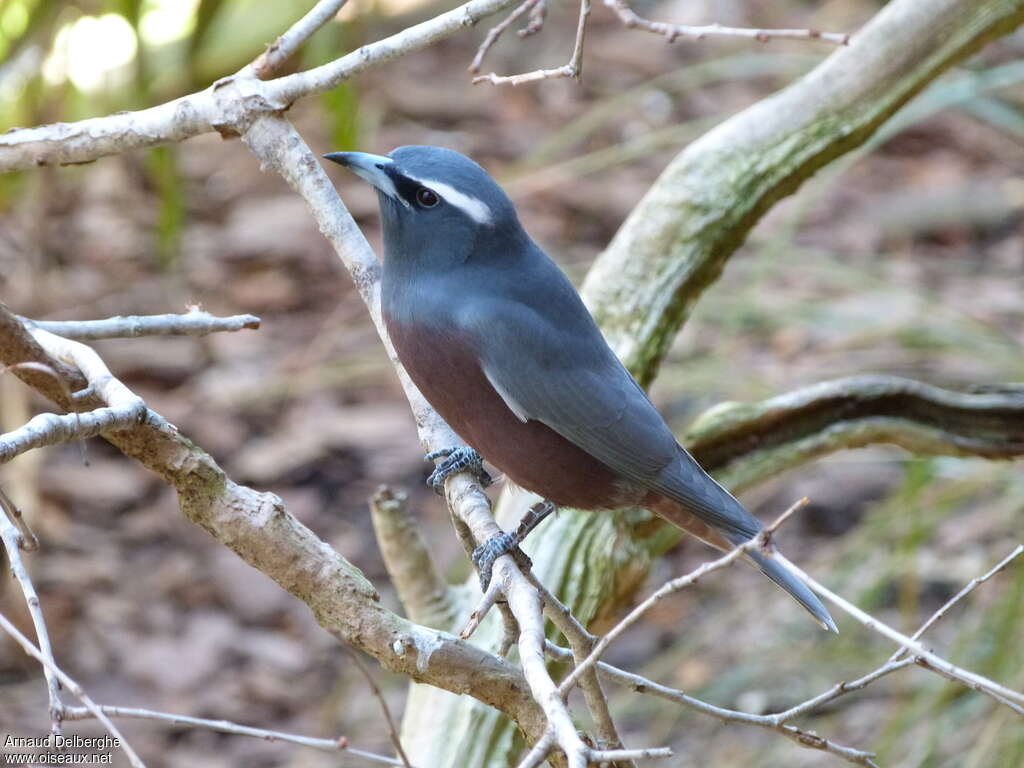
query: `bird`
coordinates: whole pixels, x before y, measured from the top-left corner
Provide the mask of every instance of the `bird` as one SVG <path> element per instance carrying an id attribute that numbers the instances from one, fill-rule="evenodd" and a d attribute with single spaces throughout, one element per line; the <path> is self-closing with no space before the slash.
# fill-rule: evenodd
<path id="1" fill-rule="evenodd" d="M 363 152 L 331 152 L 323 157 L 347 168 L 377 189 L 384 245 L 381 291 L 382 317 L 398 358 L 427 401 L 466 444 L 428 454 L 427 459 L 442 459 L 429 480 L 437 489 L 452 472 L 471 470 L 486 485 L 490 479 L 482 463 L 484 459 L 515 484 L 544 498 L 547 510 L 559 507 L 598 511 L 643 507 L 723 552 L 749 541 L 762 532 L 762 524 L 704 470 L 681 445 L 640 386 L 611 349 L 569 278 L 526 232 L 509 197 L 484 168 L 458 151 L 434 146 L 409 145 L 382 156 Z M 808 587 L 758 547 L 750 547 L 744 556 L 791 596 L 826 630 L 838 631 L 828 611 Z M 488 570 L 495 557 L 515 549 L 521 536 L 507 535 L 485 551 Z"/>

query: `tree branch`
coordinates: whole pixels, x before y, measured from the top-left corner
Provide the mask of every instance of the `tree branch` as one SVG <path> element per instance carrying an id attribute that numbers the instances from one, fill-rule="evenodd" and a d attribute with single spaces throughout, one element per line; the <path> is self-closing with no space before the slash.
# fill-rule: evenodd
<path id="1" fill-rule="evenodd" d="M 21 557 L 21 551 L 33 548 L 14 521 L 11 509 L 13 505 L 4 493 L 0 490 L 0 539 L 6 552 L 11 572 L 21 588 L 35 631 L 40 654 L 47 662 L 43 666 L 47 687 L 52 734 L 61 734 L 61 722 L 64 716 L 64 706 L 60 697 L 60 685 L 54 670 L 56 666 L 49 634 L 37 592 Z"/>
<path id="2" fill-rule="evenodd" d="M 259 79 L 266 80 L 275 74 L 298 50 L 313 34 L 337 15 L 347 0 L 320 0 L 313 8 L 275 41 L 252 63 L 253 71 Z"/>
<path id="3" fill-rule="evenodd" d="M 994 391 L 955 392 L 898 376 L 864 375 L 824 382 L 752 404 L 721 403 L 699 416 L 682 440 L 706 469 L 713 471 L 733 489 L 742 488 L 809 460 L 837 450 L 884 442 L 896 444 L 918 454 L 977 456 L 996 459 L 1024 456 L 1024 385 L 1007 385 Z"/>
<path id="4" fill-rule="evenodd" d="M 53 661 L 52 655 L 44 654 L 0 612 L 0 628 L 15 640 L 29 656 L 36 660 L 77 698 L 81 701 L 90 712 L 95 716 L 111 735 L 117 739 L 120 747 L 124 752 L 132 768 L 145 768 L 145 765 L 123 735 L 78 683 L 61 670 Z"/>
<path id="5" fill-rule="evenodd" d="M 201 336 L 217 332 L 234 332 L 244 329 L 259 329 L 260 319 L 252 315 L 238 315 L 220 318 L 194 307 L 184 314 L 169 314 L 142 316 L 120 316 L 90 321 L 50 321 L 18 318 L 30 328 L 38 328 L 66 338 L 80 341 L 100 339 L 174 335 Z"/>
<path id="6" fill-rule="evenodd" d="M 258 116 L 278 114 L 302 97 L 332 89 L 345 80 L 368 69 L 425 47 L 511 5 L 514 0 L 470 0 L 464 4 L 387 38 L 366 45 L 334 61 L 316 68 L 268 81 L 258 80 L 252 66 L 218 81 L 206 89 L 152 108 L 69 123 L 61 123 L 33 128 L 15 128 L 0 135 L 0 173 L 46 165 L 63 165 L 90 162 L 101 157 L 134 149 L 178 141 L 216 130 L 227 136 L 242 135 Z"/>
<path id="7" fill-rule="evenodd" d="M 591 11 L 590 0 L 580 0 L 580 9 L 573 52 L 568 63 L 555 69 L 537 70 L 527 73 L 509 76 L 500 76 L 493 72 L 488 75 L 473 77 L 473 85 L 488 81 L 493 85 L 518 85 L 544 79 L 568 78 L 579 79 L 582 71 L 582 57 L 585 40 L 587 21 Z M 470 69 L 479 65 L 478 59 L 482 58 L 488 44 L 486 40 Z M 517 11 L 525 9 L 527 4 L 523 4 Z M 513 17 L 511 15 L 505 24 L 510 23 Z M 496 27 L 491 34 L 500 28 Z"/>
<path id="8" fill-rule="evenodd" d="M 258 492 L 230 481 L 213 459 L 154 412 L 147 411 L 146 422 L 129 429 L 105 434 L 105 439 L 155 472 L 177 490 L 182 512 L 254 567 L 262 571 L 309 606 L 320 624 L 331 634 L 376 658 L 383 666 L 404 676 L 458 693 L 466 693 L 508 714 L 529 734 L 540 737 L 546 724 L 539 706 L 530 698 L 522 673 L 511 664 L 448 634 L 419 626 L 384 609 L 375 590 L 359 571 L 289 513 L 276 495 Z M 52 350 L 41 348 L 8 310 L 0 305 L 0 327 L 11 329 L 11 334 L 0 333 L 0 361 L 12 365 L 26 349 L 44 363 L 57 365 L 48 353 L 66 355 L 85 365 L 94 392 L 104 391 L 103 379 L 114 379 L 104 365 L 77 348 L 85 346 L 38 330 L 34 333 L 42 344 L 54 346 Z M 94 394 L 77 405 L 92 409 L 103 403 Z"/>
<path id="9" fill-rule="evenodd" d="M 375 762 L 395 766 L 403 766 L 402 762 L 396 759 L 352 747 L 344 736 L 333 739 L 322 739 L 251 727 L 224 720 L 213 720 L 138 708 L 104 705 L 97 705 L 98 711 L 111 718 L 138 719 L 205 729 L 223 733 L 254 737 L 270 742 L 285 742 L 329 752 L 343 752 Z M 68 707 L 65 711 L 67 721 L 75 721 L 96 718 L 96 713 L 85 707 Z"/>
<path id="10" fill-rule="evenodd" d="M 409 511 L 406 494 L 381 486 L 369 501 L 376 536 L 387 571 L 409 618 L 417 623 L 436 628 L 450 628 L 457 619 L 457 604 L 452 594 L 452 589 L 438 572 L 428 546 L 419 529 L 418 522 Z"/>
<path id="11" fill-rule="evenodd" d="M 709 37 L 736 37 L 749 38 L 762 42 L 768 42 L 773 39 L 819 40 L 840 45 L 848 45 L 851 39 L 848 34 L 822 32 L 812 29 L 774 29 L 740 28 L 724 26 L 717 23 L 699 26 L 682 25 L 651 21 L 636 14 L 625 0 L 604 0 L 604 4 L 611 9 L 625 27 L 642 29 L 665 37 L 670 44 L 680 37 L 687 37 L 699 40 Z"/>

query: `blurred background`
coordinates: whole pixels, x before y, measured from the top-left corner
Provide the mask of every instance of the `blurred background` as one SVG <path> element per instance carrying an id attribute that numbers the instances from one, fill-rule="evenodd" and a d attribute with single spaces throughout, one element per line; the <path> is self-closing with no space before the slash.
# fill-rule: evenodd
<path id="1" fill-rule="evenodd" d="M 194 302 L 217 314 L 255 313 L 262 329 L 214 337 L 97 342 L 112 371 L 217 459 L 234 480 L 281 494 L 291 511 L 365 571 L 397 611 L 372 533 L 366 498 L 382 482 L 406 489 L 437 557 L 453 580 L 470 574 L 439 500 L 428 491 L 412 418 L 359 298 L 301 201 L 273 174 L 263 174 L 242 144 L 213 135 L 78 166 L 0 176 L 0 298 L 18 314 L 55 320 L 183 311 Z M 955 388 L 1024 380 L 1024 35 L 994 43 L 926 91 L 864 148 L 821 172 L 761 222 L 681 333 L 653 388 L 653 399 L 680 434 L 701 410 L 724 400 L 752 401 L 833 377 L 862 372 L 892 373 Z M 0 479 L 43 541 L 28 559 L 62 666 L 100 702 L 152 708 L 326 737 L 344 733 L 356 747 L 390 752 L 386 729 L 358 671 L 302 605 L 182 517 L 167 486 L 100 440 L 25 454 L 1 469 Z M 471 154 L 506 185 L 528 230 L 578 282 L 635 203 L 674 154 L 709 127 L 797 78 L 831 52 L 823 43 L 710 40 L 673 43 L 622 28 L 600 3 L 591 16 L 582 83 L 555 80 L 513 89 L 471 84 L 466 69 L 486 31 L 499 17 L 295 106 L 290 113 L 315 153 L 353 148 L 382 153 L 404 143 L 440 144 Z M 884 446 L 838 454 L 745 492 L 746 503 L 768 518 L 805 493 L 813 505 L 781 535 L 788 555 L 849 598 L 908 633 L 966 582 L 1003 557 L 1023 537 L 1024 479 L 1020 464 L 912 456 Z M 311 6 L 311 2 L 240 0 L 0 0 L 0 128 L 72 120 L 161 103 L 237 70 Z M 718 704 L 759 712 L 783 708 L 880 665 L 893 649 L 850 623 L 827 638 L 749 569 L 735 569 L 667 602 L 615 646 L 607 659 Z M 885 766 L 1016 766 L 1024 764 L 1024 728 L 1007 708 L 922 671 L 909 670 L 842 699 L 803 725 L 844 743 L 876 751 Z M 718 723 L 653 699 L 613 690 L 612 703 L 629 745 L 672 745 L 680 766 L 818 766 L 831 760 L 770 733 Z M 952 660 L 1018 689 L 1024 686 L 1024 564 L 1018 563 L 957 608 L 929 637 Z M 124 721 L 124 731 L 151 766 L 362 766 L 358 759 L 213 733 Z M 883 4 L 869 0 L 683 0 L 637 3 L 638 13 L 671 21 L 854 31 Z M 292 68 L 313 66 L 452 6 L 411 0 L 356 1 L 307 44 Z M 38 736 L 48 727 L 44 686 L 36 664 L 0 637 L 0 730 Z M 508 32 L 483 63 L 501 74 L 563 64 L 571 51 L 577 7 L 555 3 L 542 33 L 523 41 Z M 331 167 L 343 198 L 377 247 L 376 199 L 367 186 Z M 44 407 L 11 377 L 1 377 L 0 426 L 7 432 Z M 708 557 L 701 544 L 686 541 L 655 566 L 655 585 Z M 21 593 L 9 580 L 0 584 L 0 610 L 31 632 Z M 400 713 L 406 682 L 373 666 L 392 708 Z M 100 733 L 83 722 L 68 731 Z"/>

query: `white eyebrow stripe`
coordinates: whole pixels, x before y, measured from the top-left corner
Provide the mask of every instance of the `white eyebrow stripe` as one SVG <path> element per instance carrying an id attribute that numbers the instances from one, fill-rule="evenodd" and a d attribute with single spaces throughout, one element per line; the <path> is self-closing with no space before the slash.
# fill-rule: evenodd
<path id="1" fill-rule="evenodd" d="M 490 207 L 479 199 L 461 192 L 450 185 L 440 181 L 407 176 L 411 179 L 420 183 L 434 191 L 449 203 L 462 210 L 479 224 L 490 224 L 494 218 Z"/>

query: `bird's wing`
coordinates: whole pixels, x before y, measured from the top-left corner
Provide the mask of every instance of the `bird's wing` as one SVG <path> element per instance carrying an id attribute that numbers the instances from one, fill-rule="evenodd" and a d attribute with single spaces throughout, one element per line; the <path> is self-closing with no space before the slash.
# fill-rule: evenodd
<path id="1" fill-rule="evenodd" d="M 714 526 L 746 539 L 755 534 L 760 525 L 685 452 L 643 391 L 608 346 L 581 302 L 578 310 L 585 314 L 585 321 L 574 311 L 567 317 L 565 309 L 541 311 L 531 306 L 492 299 L 484 310 L 472 310 L 463 316 L 474 337 L 485 339 L 479 350 L 482 369 L 493 387 L 519 419 L 542 422 L 624 477 L 676 500 Z"/>

